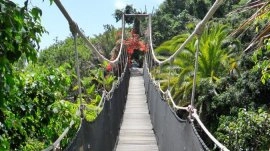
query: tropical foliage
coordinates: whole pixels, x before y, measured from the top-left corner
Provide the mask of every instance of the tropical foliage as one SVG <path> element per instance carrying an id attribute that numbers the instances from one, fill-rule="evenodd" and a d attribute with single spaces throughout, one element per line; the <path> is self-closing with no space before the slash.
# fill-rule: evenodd
<path id="1" fill-rule="evenodd" d="M 222 123 L 219 127 L 217 133 L 216 133 L 219 139 L 227 145 L 230 146 L 231 150 L 244 150 L 248 148 L 251 150 L 268 150 L 269 148 L 268 144 L 269 142 L 270 132 L 270 128 L 269 126 L 270 122 L 269 113 L 266 112 L 265 109 L 260 109 L 259 107 L 258 111 L 254 111 L 252 110 L 246 111 L 246 109 L 243 109 L 239 108 L 237 116 L 221 116 L 220 118 L 220 122 Z"/>
<path id="2" fill-rule="evenodd" d="M 140 12 L 135 9 L 132 5 L 127 5 L 123 10 L 119 10 L 119 9 L 116 10 L 114 15 L 116 19 L 116 22 L 122 20 L 122 15 L 125 14 L 131 14 L 134 16 L 125 16 L 125 23 L 130 24 L 134 23 L 133 24 L 133 27 L 124 42 L 124 43 L 127 49 L 129 65 L 131 65 L 132 61 L 132 60 L 136 60 L 140 67 L 142 67 L 143 61 L 143 55 L 146 51 L 147 50 L 147 46 L 141 37 L 143 37 L 144 34 L 143 33 L 141 24 L 146 22 L 144 18 L 139 16 L 140 14 L 144 14 L 147 12 Z"/>
<path id="3" fill-rule="evenodd" d="M 228 28 L 226 25 L 222 25 L 215 23 L 209 23 L 205 29 L 205 30 L 200 38 L 200 42 L 199 46 L 200 52 L 198 62 L 199 69 L 197 73 L 198 83 L 201 79 L 205 79 L 211 83 L 216 83 L 223 74 L 229 73 L 230 68 L 234 62 L 234 60 L 231 47 L 233 47 L 233 43 L 231 44 L 227 44 L 229 39 L 228 38 L 226 42 L 226 36 L 228 36 Z M 177 78 L 177 85 L 174 80 L 171 81 L 172 91 L 174 92 L 175 100 L 184 100 L 184 104 L 188 100 L 190 96 L 191 88 L 193 81 L 194 64 L 196 47 L 195 46 L 197 41 L 194 38 L 182 51 L 178 57 L 174 60 L 173 64 L 178 70 L 177 74 L 172 78 L 174 79 Z M 176 36 L 170 40 L 165 42 L 159 47 L 156 50 L 158 54 L 164 56 L 168 56 L 172 54 L 185 40 L 190 34 L 182 34 L 177 36 Z M 166 88 L 166 84 L 162 86 Z M 224 47 L 225 44 L 228 47 Z M 230 62 L 227 61 L 230 60 Z"/>
<path id="4" fill-rule="evenodd" d="M 94 36 L 96 37 L 92 39 L 92 43 L 96 46 L 99 51 L 102 52 L 105 57 L 110 58 L 112 54 L 110 53 L 114 50 L 112 49 L 119 49 L 118 45 L 120 44 L 121 36 L 121 32 L 120 30 L 115 28 L 114 26 L 110 25 L 104 25 L 105 32 L 101 34 Z"/>
<path id="5" fill-rule="evenodd" d="M 194 38 L 171 63 L 154 70 L 154 74 L 161 70 L 156 76 L 160 81 L 163 89 L 170 89 L 175 101 L 179 105 L 185 106 L 189 104 L 194 74 L 194 64 L 196 47 L 199 43 L 198 70 L 197 74 L 195 104 L 203 122 L 214 135 L 231 150 L 268 150 L 270 137 L 270 105 L 269 101 L 270 83 L 270 61 L 269 24 L 270 6 L 268 0 L 259 0 L 255 1 L 243 0 L 231 1 L 227 0 L 215 14 L 211 22 L 207 24 L 204 31 L 199 39 Z M 42 27 L 40 18 L 42 14 L 41 10 L 36 7 L 30 8 L 28 0 L 20 7 L 11 1 L 0 0 L 0 58 L 0 150 L 42 150 L 56 140 L 72 120 L 75 122 L 67 136 L 61 142 L 61 147 L 65 146 L 73 137 L 80 123 L 80 116 L 78 109 L 81 102 L 93 111 L 85 110 L 84 115 L 87 121 L 93 121 L 101 109 L 97 108 L 103 91 L 109 91 L 115 78 L 111 73 L 104 71 L 108 64 L 98 61 L 91 50 L 87 50 L 81 38 L 77 39 L 79 58 L 79 63 L 81 78 L 82 94 L 77 93 L 79 89 L 77 75 L 74 68 L 76 63 L 73 37 L 68 37 L 63 41 L 57 41 L 51 46 L 40 52 L 38 50 L 41 35 L 47 31 Z M 175 52 L 193 30 L 214 2 L 214 0 L 187 0 L 183 1 L 175 0 L 165 0 L 153 14 L 152 23 L 154 46 L 160 59 L 166 58 Z M 146 25 L 146 20 L 134 15 L 125 19 L 128 24 L 133 24 L 133 28 L 125 41 L 126 46 L 130 59 L 139 59 L 148 48 L 140 37 L 144 36 L 142 25 Z M 105 32 L 90 39 L 102 54 L 113 59 L 117 55 L 120 45 L 120 37 L 119 30 L 111 25 L 104 25 Z M 124 10 L 115 10 L 115 17 L 117 21 L 121 20 L 122 14 L 141 14 L 147 12 L 139 12 L 129 4 Z M 211 141 L 204 139 L 211 149 L 215 149 Z M 202 132 L 202 138 L 207 138 Z"/>
<path id="6" fill-rule="evenodd" d="M 205 29 L 200 38 L 197 79 L 196 84 L 197 86 L 195 99 L 196 107 L 204 124 L 231 150 L 265 150 L 269 149 L 269 129 L 268 125 L 270 116 L 269 105 L 269 40 L 268 36 L 269 32 L 268 25 L 269 7 L 269 3 L 265 1 L 247 2 L 249 1 L 235 1 L 231 3 L 228 0 L 219 11 L 215 14 L 216 18 L 211 22 L 206 25 Z M 163 59 L 168 57 L 175 52 L 189 35 L 190 31 L 201 17 L 196 15 L 197 11 L 189 12 L 195 2 L 190 3 L 186 7 L 187 1 L 183 2 L 183 8 L 179 7 L 172 10 L 173 6 L 178 3 L 175 1 L 166 0 L 160 7 L 156 14 L 156 23 L 153 18 L 153 31 L 155 27 L 158 32 L 154 32 L 155 42 L 159 45 L 161 37 L 157 37 L 160 35 L 172 34 L 165 37 L 173 37 L 156 48 L 156 53 Z M 163 65 L 159 70 L 162 72 L 156 76 L 160 81 L 163 89 L 170 89 L 176 103 L 182 106 L 188 105 L 190 101 L 194 72 L 194 65 L 196 46 L 196 39 L 193 39 L 180 53 L 171 64 Z M 172 15 L 185 12 L 189 19 L 184 22 L 186 26 L 180 30 L 175 30 L 169 21 L 181 15 Z M 160 34 L 166 27 L 163 28 L 166 19 L 169 23 L 165 34 Z M 167 18 L 163 21 L 163 26 L 155 26 L 161 18 Z M 205 140 L 206 143 L 211 147 L 211 141 Z M 202 8 L 209 5 L 204 5 L 201 0 Z M 202 138 L 208 138 L 202 133 Z M 235 14 L 241 10 L 241 14 Z M 179 11 L 184 8 L 186 11 Z M 167 7 L 166 11 L 163 7 Z M 203 15 L 203 12 L 198 13 Z M 157 73 L 155 68 L 154 73 Z"/>
<path id="7" fill-rule="evenodd" d="M 6 20 L 1 20 L 1 29 L 0 33 L 1 39 L 0 58 L 0 85 L 0 146 L 0 150 L 41 150 L 47 147 L 55 141 L 69 124 L 73 120 L 75 124 L 71 128 L 67 136 L 61 142 L 61 147 L 66 146 L 68 142 L 72 139 L 80 123 L 80 114 L 78 111 L 80 101 L 85 102 L 88 108 L 95 109 L 100 100 L 103 89 L 109 91 L 115 76 L 109 75 L 104 75 L 104 65 L 91 56 L 92 53 L 86 48 L 81 39 L 77 39 L 82 79 L 81 78 L 82 88 L 82 100 L 78 94 L 77 77 L 74 70 L 75 60 L 74 42 L 72 38 L 68 38 L 64 41 L 56 41 L 56 43 L 38 54 L 38 44 L 40 41 L 40 35 L 45 32 L 44 28 L 40 25 L 40 17 L 42 13 L 40 9 L 36 7 L 28 9 L 28 1 L 25 1 L 24 6 L 20 7 L 10 1 L 0 1 L 1 18 L 9 18 Z M 94 120 L 100 110 L 97 109 L 89 111 L 85 111 L 84 115 L 88 121 Z M 116 37 L 115 30 L 112 32 L 108 29 L 107 33 L 112 37 Z"/>

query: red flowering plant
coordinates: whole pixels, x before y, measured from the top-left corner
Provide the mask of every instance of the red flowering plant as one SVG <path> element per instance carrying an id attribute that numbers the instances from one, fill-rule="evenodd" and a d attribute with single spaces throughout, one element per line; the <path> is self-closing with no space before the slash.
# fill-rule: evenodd
<path id="1" fill-rule="evenodd" d="M 144 54 L 148 49 L 148 47 L 142 39 L 141 41 L 139 34 L 137 34 L 133 31 L 135 30 L 131 30 L 130 34 L 126 40 L 124 40 L 124 45 L 126 46 L 126 50 L 128 54 L 128 63 L 130 68 L 131 66 L 131 60 L 134 58 L 138 59 L 137 62 L 139 59 L 139 58 L 132 56 L 136 53 L 134 52 L 139 52 L 139 54 Z M 116 44 L 116 46 L 112 51 L 111 56 L 111 60 L 114 60 L 116 58 L 120 48 L 120 40 L 118 40 Z M 109 73 L 112 69 L 112 65 L 110 64 L 108 64 L 106 68 L 106 69 Z M 119 35 L 118 37 L 120 37 Z"/>
<path id="2" fill-rule="evenodd" d="M 128 62 L 130 67 L 131 65 L 131 61 L 133 58 L 134 52 L 138 51 L 142 53 L 145 53 L 147 50 L 147 46 L 144 42 L 144 41 L 141 40 L 139 34 L 136 34 L 133 29 L 130 34 L 129 39 L 128 37 L 125 41 L 125 44 L 127 49 L 126 49 L 128 53 Z"/>

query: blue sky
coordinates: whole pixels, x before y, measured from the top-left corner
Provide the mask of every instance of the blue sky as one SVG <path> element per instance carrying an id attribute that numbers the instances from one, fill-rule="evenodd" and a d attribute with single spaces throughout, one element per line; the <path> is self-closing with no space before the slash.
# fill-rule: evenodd
<path id="1" fill-rule="evenodd" d="M 153 9 L 157 9 L 158 7 L 164 0 L 60 0 L 73 19 L 85 33 L 86 36 L 92 36 L 104 32 L 103 25 L 107 24 L 111 24 L 117 27 L 121 27 L 121 23 L 116 23 L 116 22 L 112 14 L 114 13 L 115 9 L 119 9 L 124 8 L 126 4 L 130 4 L 138 10 L 144 11 L 146 6 L 148 13 L 152 13 Z M 57 36 L 57 40 L 63 40 L 70 35 L 68 23 L 55 4 L 50 5 L 49 0 L 44 0 L 44 2 L 41 0 L 31 0 L 30 5 L 37 6 L 42 9 L 43 12 L 41 21 L 43 25 L 49 33 L 43 35 L 40 43 L 41 49 L 43 49 L 53 44 Z M 16 3 L 23 4 L 24 0 L 12 0 Z"/>

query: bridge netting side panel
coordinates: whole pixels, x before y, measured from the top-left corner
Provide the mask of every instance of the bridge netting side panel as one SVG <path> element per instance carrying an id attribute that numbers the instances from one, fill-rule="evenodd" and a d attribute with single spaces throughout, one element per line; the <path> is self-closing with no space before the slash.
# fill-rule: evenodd
<path id="1" fill-rule="evenodd" d="M 184 151 L 188 150 L 201 151 L 206 150 L 201 143 L 199 138 L 194 131 L 192 124 L 186 120 L 180 119 L 169 105 L 165 102 L 159 89 L 153 82 L 146 68 L 144 68 L 144 75 L 145 85 L 149 110 L 151 119 L 160 151 Z"/>
<path id="2" fill-rule="evenodd" d="M 124 107 L 126 102 L 126 98 L 128 89 L 129 79 L 129 71 L 130 70 L 126 69 L 124 76 L 120 81 L 119 85 L 114 90 L 111 98 L 106 99 L 102 110 L 99 114 L 97 118 L 92 122 L 88 122 L 83 119 L 79 130 L 77 134 L 73 140 L 65 150 L 68 151 L 111 151 L 114 149 L 115 145 L 118 135 L 123 114 Z"/>

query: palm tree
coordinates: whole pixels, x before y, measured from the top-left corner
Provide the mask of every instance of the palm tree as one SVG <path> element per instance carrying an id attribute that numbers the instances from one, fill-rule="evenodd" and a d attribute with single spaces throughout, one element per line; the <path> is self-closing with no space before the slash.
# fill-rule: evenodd
<path id="1" fill-rule="evenodd" d="M 227 49 L 223 47 L 225 40 L 228 35 L 227 26 L 221 24 L 209 23 L 202 35 L 200 39 L 200 50 L 199 57 L 198 61 L 197 84 L 203 79 L 207 79 L 208 82 L 214 83 L 218 81 L 220 77 L 227 73 L 229 75 L 230 66 L 232 63 L 230 60 L 234 59 L 232 53 Z M 195 47 L 196 39 L 193 39 L 182 51 L 174 61 L 174 65 L 178 67 L 179 71 L 171 71 L 173 76 L 171 79 L 171 89 L 175 102 L 182 106 L 189 104 L 193 80 L 194 70 L 195 51 Z M 183 34 L 175 37 L 171 40 L 164 43 L 157 49 L 158 54 L 161 54 L 169 56 L 171 54 L 182 44 L 184 39 L 188 38 L 188 34 Z M 159 76 L 168 76 L 168 74 L 164 75 L 165 74 Z M 162 87 L 167 87 L 165 83 Z M 177 80 L 174 79 L 177 78 Z"/>
<path id="2" fill-rule="evenodd" d="M 240 14 L 241 13 L 256 9 L 256 12 L 254 13 L 248 18 L 241 23 L 236 30 L 231 33 L 231 36 L 236 37 L 243 36 L 247 31 L 251 31 L 255 34 L 257 33 L 256 37 L 251 37 L 252 40 L 250 42 L 244 51 L 245 52 L 257 49 L 254 49 L 263 45 L 263 40 L 270 37 L 269 33 L 270 29 L 269 17 L 270 15 L 270 2 L 267 0 L 258 0 L 254 2 L 251 1 L 247 3 L 245 7 L 241 8 Z M 239 10 L 231 13 L 229 15 L 239 15 Z"/>

